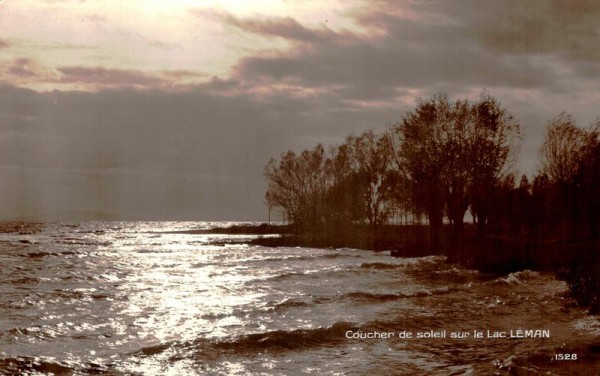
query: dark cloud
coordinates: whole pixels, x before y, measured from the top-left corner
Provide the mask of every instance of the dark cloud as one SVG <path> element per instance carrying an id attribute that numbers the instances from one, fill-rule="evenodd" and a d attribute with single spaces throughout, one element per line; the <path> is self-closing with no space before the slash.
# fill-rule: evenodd
<path id="1" fill-rule="evenodd" d="M 94 86 L 101 88 L 110 88 L 127 86 L 132 87 L 152 87 L 163 86 L 167 84 L 165 80 L 159 77 L 134 70 L 112 69 L 98 67 L 94 68 L 78 67 L 62 67 L 57 69 L 62 75 L 61 82 L 66 83 L 76 83 Z"/>
<path id="2" fill-rule="evenodd" d="M 558 54 L 576 60 L 597 60 L 600 56 L 600 52 L 597 47 L 600 34 L 600 5 L 597 1 L 579 0 L 570 1 L 554 0 L 548 1 L 544 0 L 522 1 L 511 0 L 502 3 L 488 4 L 473 1 L 463 2 L 463 9 L 458 8 L 448 8 L 446 12 L 453 14 L 464 22 L 466 27 L 478 36 L 478 40 L 482 46 L 498 53 L 521 54 Z M 471 14 L 468 19 L 464 14 Z"/>
<path id="3" fill-rule="evenodd" d="M 515 58 L 499 59 L 475 50 L 459 49 L 452 46 L 440 47 L 434 51 L 420 46 L 401 48 L 391 48 L 384 44 L 375 46 L 367 42 L 333 50 L 326 49 L 310 54 L 245 58 L 236 68 L 235 72 L 241 77 L 252 80 L 257 78 L 291 82 L 301 86 L 311 87 L 329 85 L 333 90 L 340 88 L 340 95 L 350 91 L 357 97 L 382 99 L 399 89 L 434 86 L 452 82 L 470 86 L 506 86 L 527 88 L 552 86 L 554 82 L 554 71 L 547 61 L 536 62 L 525 59 Z"/>
<path id="4" fill-rule="evenodd" d="M 537 153 L 545 121 L 563 110 L 580 113 L 583 126 L 597 115 L 593 101 L 598 99 L 597 88 L 600 59 L 595 58 L 600 52 L 597 44 L 600 12 L 598 2 L 576 0 L 571 2 L 551 1 L 516 1 L 486 2 L 462 1 L 377 2 L 375 6 L 366 6 L 354 13 L 355 20 L 368 32 L 355 34 L 344 43 L 337 43 L 346 37 L 347 32 L 336 33 L 295 27 L 296 32 L 289 38 L 294 47 L 286 53 L 275 53 L 246 57 L 233 70 L 236 81 L 261 85 L 283 84 L 308 89 L 324 89 L 363 112 L 370 106 L 403 106 L 411 95 L 430 95 L 443 90 L 454 96 L 469 96 L 474 99 L 484 87 L 496 95 L 521 121 L 526 138 L 522 148 L 521 169 L 533 171 L 538 160 Z M 229 23 L 261 35 L 289 36 L 293 22 L 276 18 L 269 20 L 262 18 L 259 23 L 229 17 Z"/>
<path id="5" fill-rule="evenodd" d="M 4 40 L 0 39 L 0 49 L 3 49 L 8 48 L 12 45 L 9 42 Z"/>
<path id="6" fill-rule="evenodd" d="M 310 29 L 289 18 L 240 19 L 228 14 L 218 14 L 228 23 L 255 34 L 286 38 L 292 42 L 303 41 L 289 52 L 249 57 L 241 61 L 235 69 L 238 78 L 248 80 L 259 79 L 293 83 L 299 86 L 309 87 L 329 85 L 343 95 L 348 93 L 357 98 L 394 99 L 394 92 L 408 88 L 423 88 L 452 84 L 480 87 L 508 87 L 520 89 L 567 90 L 564 85 L 575 79 L 585 78 L 586 71 L 594 72 L 599 60 L 594 58 L 600 51 L 597 47 L 599 18 L 598 3 L 579 1 L 569 3 L 540 1 L 524 2 L 515 1 L 495 2 L 466 1 L 454 2 L 433 1 L 413 2 L 408 18 L 406 5 L 398 2 L 379 2 L 377 7 L 366 8 L 355 15 L 357 22 L 374 33 L 352 35 L 346 31 L 337 33 L 327 29 Z M 579 62 L 567 61 L 571 58 L 585 60 L 585 69 L 578 69 Z"/>

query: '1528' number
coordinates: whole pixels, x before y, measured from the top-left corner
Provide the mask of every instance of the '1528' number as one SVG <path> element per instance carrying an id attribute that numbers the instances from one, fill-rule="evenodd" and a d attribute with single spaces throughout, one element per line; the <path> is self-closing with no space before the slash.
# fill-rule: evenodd
<path id="1" fill-rule="evenodd" d="M 553 359 L 554 360 L 560 360 L 558 361 L 567 360 L 577 360 L 577 354 L 575 353 L 568 353 L 564 354 L 560 353 L 554 354 Z"/>

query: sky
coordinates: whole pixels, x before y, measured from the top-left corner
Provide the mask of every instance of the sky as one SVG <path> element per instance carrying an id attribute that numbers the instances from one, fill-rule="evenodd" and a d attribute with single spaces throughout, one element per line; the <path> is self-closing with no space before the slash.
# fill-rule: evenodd
<path id="1" fill-rule="evenodd" d="M 600 116 L 600 2 L 592 0 L 320 1 L 168 0 L 0 0 L 0 219 L 266 220 L 264 168 L 269 159 L 286 151 L 338 144 L 347 136 L 368 130 L 383 131 L 415 106 L 415 99 L 444 91 L 452 98 L 477 99 L 484 88 L 517 118 L 523 134 L 518 161 L 513 168 L 516 173 L 534 174 L 539 165 L 539 152 L 546 122 L 565 110 L 585 128 Z"/>

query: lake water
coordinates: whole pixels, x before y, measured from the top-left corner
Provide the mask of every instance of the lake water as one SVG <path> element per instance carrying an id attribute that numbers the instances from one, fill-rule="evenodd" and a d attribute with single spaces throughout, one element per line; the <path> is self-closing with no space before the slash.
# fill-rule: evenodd
<path id="1" fill-rule="evenodd" d="M 577 306 L 566 296 L 567 286 L 549 274 L 523 271 L 504 276 L 490 276 L 445 263 L 444 257 L 393 258 L 383 253 L 346 249 L 273 248 L 226 243 L 247 240 L 253 236 L 169 233 L 175 231 L 224 226 L 231 223 L 179 222 L 93 222 L 77 224 L 48 224 L 42 232 L 32 235 L 0 234 L 0 374 L 221 375 L 276 374 L 355 375 L 572 374 L 600 374 L 600 323 Z M 487 338 L 495 333 L 510 336 L 511 330 L 550 330 L 550 338 Z M 576 354 L 577 360 L 556 360 L 557 354 Z M 389 338 L 360 338 L 388 333 Z M 475 331 L 486 333 L 484 338 L 473 338 Z M 399 334 L 411 332 L 413 338 L 399 338 Z M 448 338 L 453 332 L 468 338 Z M 443 336 L 447 338 L 414 338 L 418 336 Z"/>

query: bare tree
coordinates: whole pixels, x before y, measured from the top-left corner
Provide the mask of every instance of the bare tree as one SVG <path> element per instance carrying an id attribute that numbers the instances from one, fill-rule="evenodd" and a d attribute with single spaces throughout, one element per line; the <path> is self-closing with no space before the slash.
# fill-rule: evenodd
<path id="1" fill-rule="evenodd" d="M 563 223 L 563 227 L 570 228 L 570 237 L 577 237 L 583 227 L 582 223 L 586 216 L 591 228 L 591 233 L 595 235 L 597 231 L 597 216 L 590 212 L 590 208 L 597 206 L 597 200 L 595 194 L 591 194 L 594 190 L 598 191 L 597 172 L 598 168 L 597 164 L 598 140 L 600 133 L 598 124 L 587 129 L 579 128 L 572 116 L 564 112 L 548 122 L 544 142 L 541 149 L 542 161 L 542 172 L 548 176 L 555 189 L 557 198 L 553 205 L 559 209 L 556 214 L 557 219 Z"/>
<path id="2" fill-rule="evenodd" d="M 547 123 L 545 139 L 541 149 L 543 173 L 547 174 L 552 182 L 564 184 L 571 182 L 578 173 L 580 162 L 585 154 L 589 143 L 591 134 L 585 130 L 578 127 L 573 117 L 569 114 L 562 112 Z"/>

